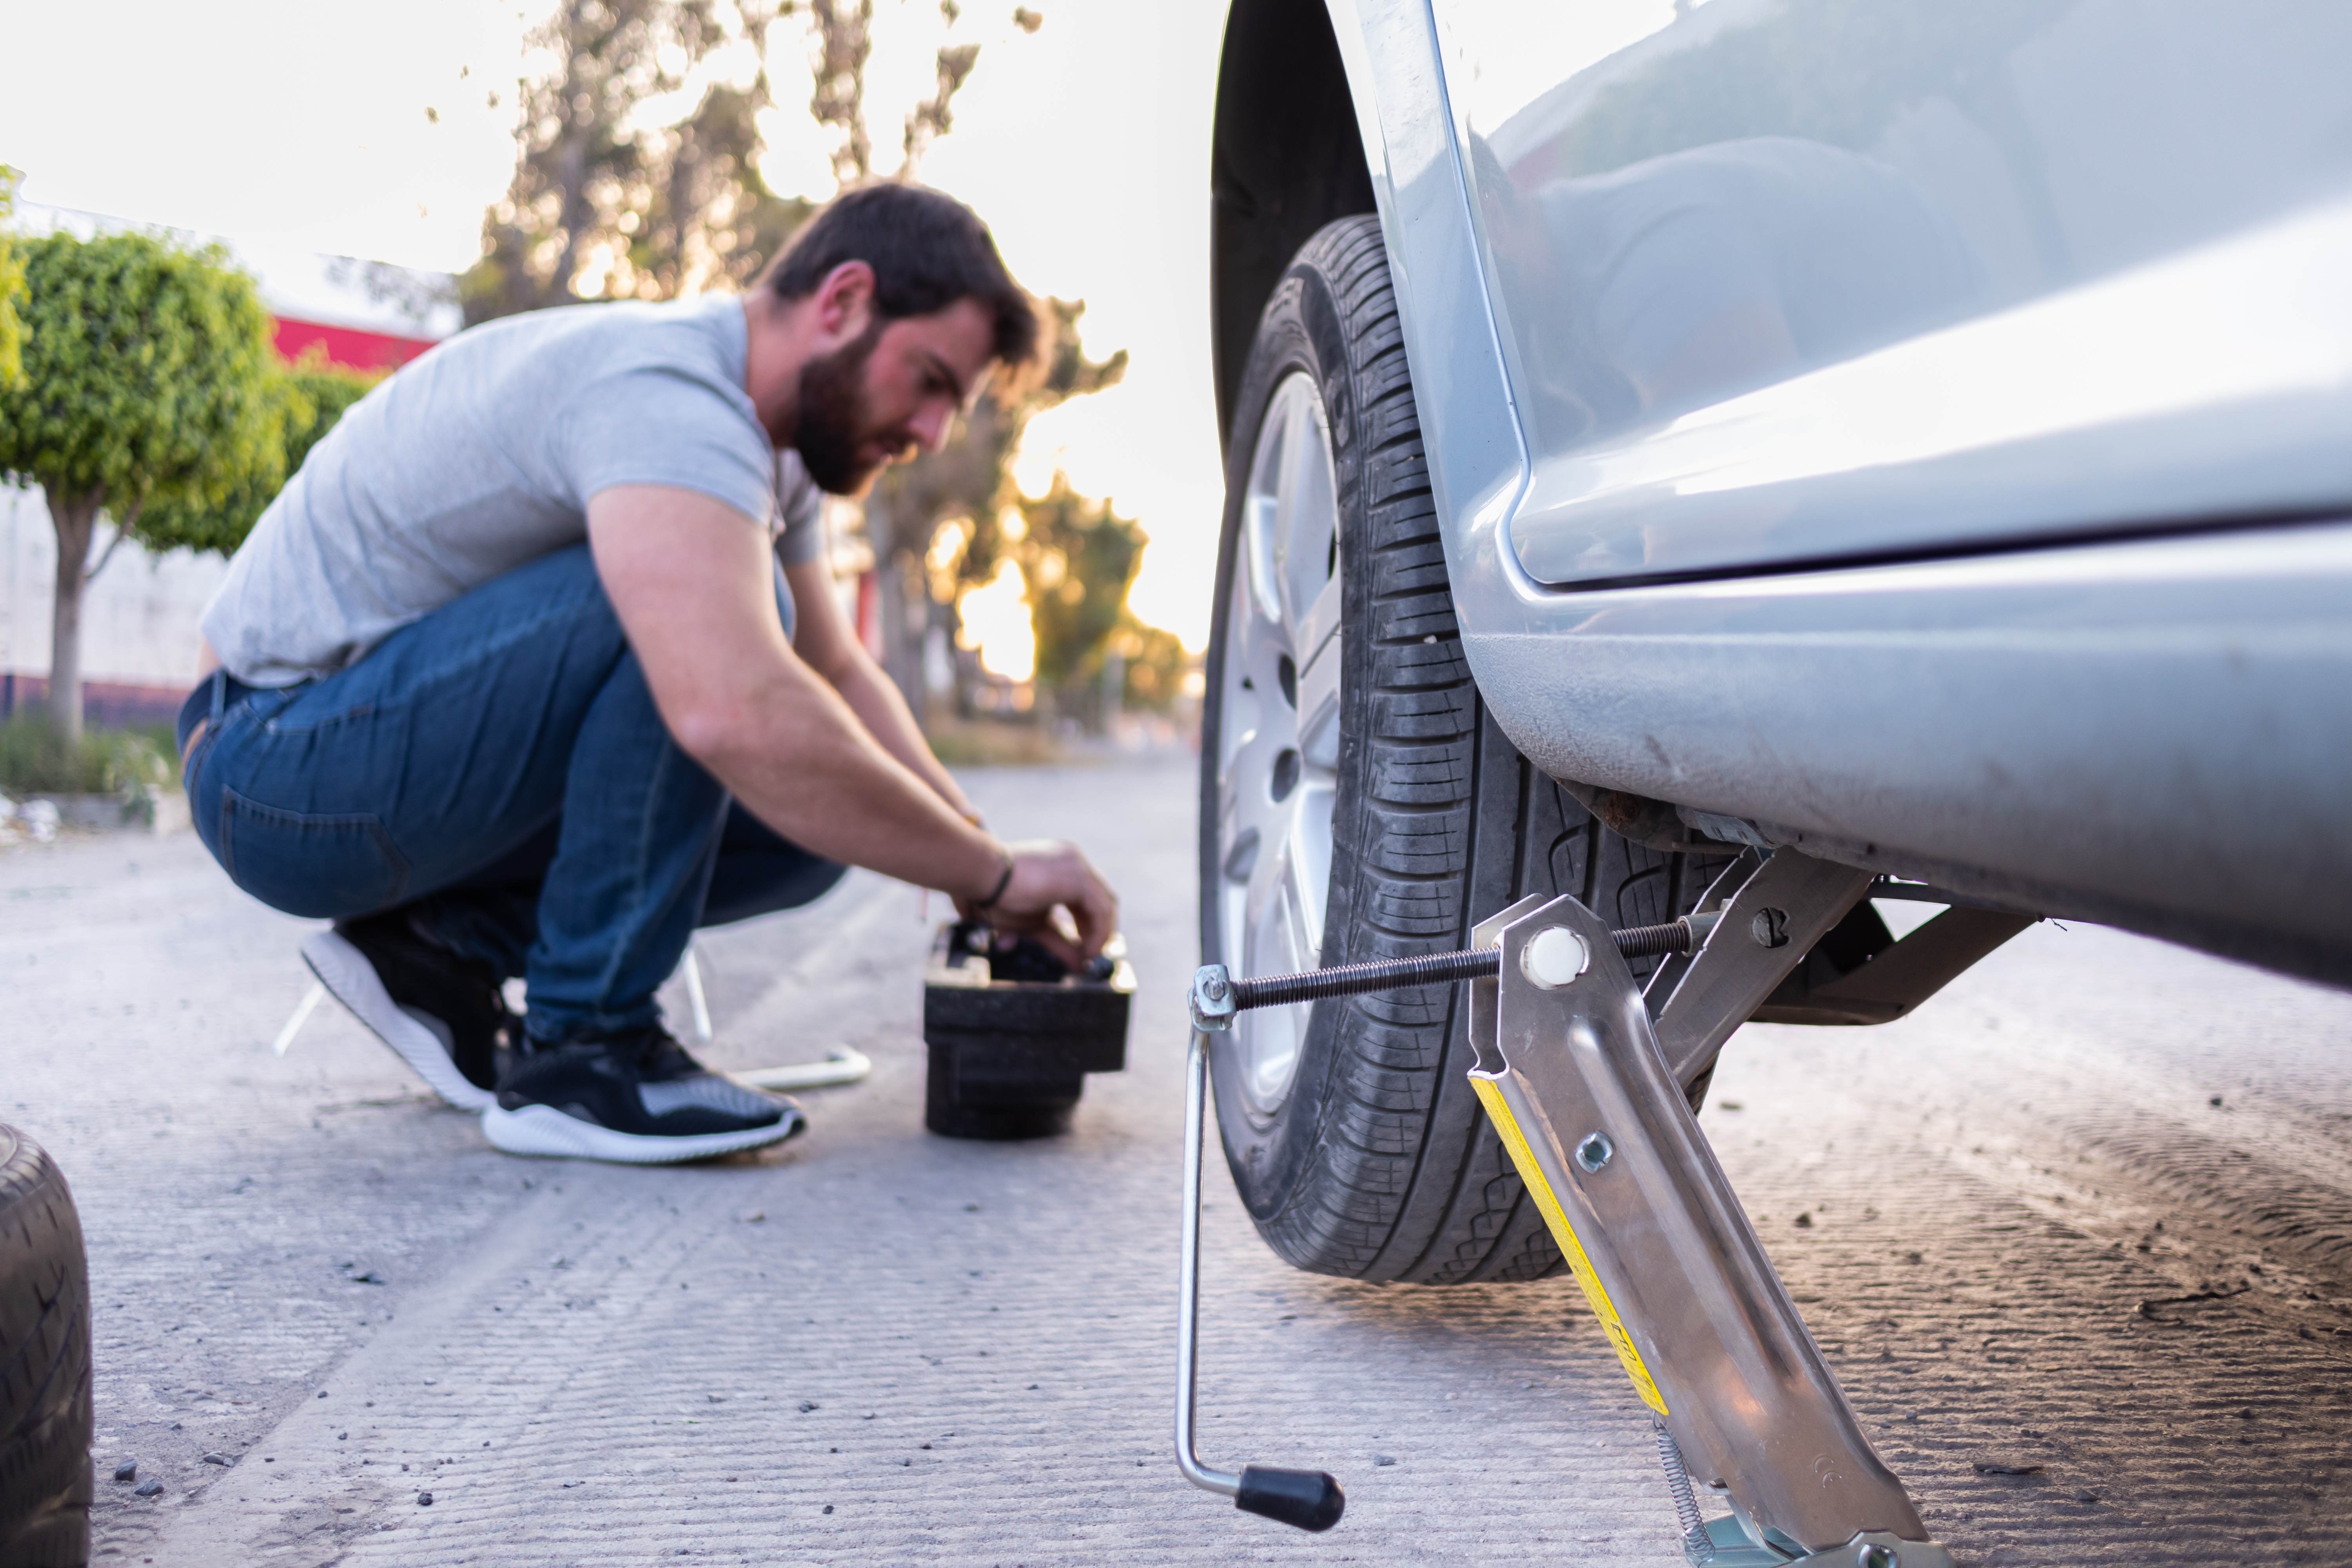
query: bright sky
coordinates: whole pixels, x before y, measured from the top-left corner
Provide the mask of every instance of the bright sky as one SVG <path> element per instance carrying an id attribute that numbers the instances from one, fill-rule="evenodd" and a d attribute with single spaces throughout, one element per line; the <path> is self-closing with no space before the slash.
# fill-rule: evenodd
<path id="1" fill-rule="evenodd" d="M 498 0 L 406 0 L 397 5 L 336 0 L 122 0 L 112 5 L 12 5 L 0 114 L 0 160 L 25 172 L 25 200 L 220 234 L 237 240 L 458 271 L 478 255 L 482 209 L 503 193 L 512 168 L 511 109 L 523 32 L 544 6 Z M 967 0 L 953 37 L 982 44 L 978 68 L 954 102 L 955 127 L 922 166 L 925 178 L 971 203 L 991 225 L 1014 272 L 1033 291 L 1087 299 L 1086 342 L 1096 357 L 1123 346 L 1132 358 L 1124 384 L 1038 420 L 1021 472 L 1037 489 L 1058 460 L 1086 493 L 1109 496 L 1153 537 L 1131 602 L 1139 615 L 1201 646 L 1206 636 L 1222 483 L 1210 374 L 1207 260 L 1209 131 L 1223 7 L 1217 0 L 1146 6 L 1129 0 L 1030 0 L 1045 23 L 1034 37 L 1011 27 L 1012 0 Z M 941 23 L 934 0 L 879 0 L 867 98 L 878 163 L 895 167 L 905 107 L 928 91 Z M 805 118 L 808 70 L 789 19 L 777 25 L 772 70 L 779 101 L 765 172 L 776 188 L 822 197 L 832 188 L 816 128 Z"/>

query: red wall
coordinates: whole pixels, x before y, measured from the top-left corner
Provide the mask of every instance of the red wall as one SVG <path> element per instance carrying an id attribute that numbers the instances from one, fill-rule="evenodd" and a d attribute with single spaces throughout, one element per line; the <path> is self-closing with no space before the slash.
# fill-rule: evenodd
<path id="1" fill-rule="evenodd" d="M 328 360 L 335 364 L 367 372 L 394 369 L 421 355 L 434 345 L 433 341 L 412 339 L 279 317 L 275 319 L 275 344 L 280 354 L 290 363 L 314 345 L 323 345 Z"/>

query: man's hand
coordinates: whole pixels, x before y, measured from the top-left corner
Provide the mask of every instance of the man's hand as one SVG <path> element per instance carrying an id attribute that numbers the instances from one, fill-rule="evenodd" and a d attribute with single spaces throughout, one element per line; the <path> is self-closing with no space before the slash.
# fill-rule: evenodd
<path id="1" fill-rule="evenodd" d="M 1074 970 L 1096 955 L 1117 929 L 1118 899 L 1074 843 L 1036 839 L 1004 846 L 1012 859 L 1012 873 L 1002 894 L 986 910 L 977 910 L 972 900 L 958 900 L 958 912 L 969 919 L 977 913 L 997 931 L 1033 937 Z M 1067 912 L 1068 930 L 1054 918 L 1057 910 Z"/>

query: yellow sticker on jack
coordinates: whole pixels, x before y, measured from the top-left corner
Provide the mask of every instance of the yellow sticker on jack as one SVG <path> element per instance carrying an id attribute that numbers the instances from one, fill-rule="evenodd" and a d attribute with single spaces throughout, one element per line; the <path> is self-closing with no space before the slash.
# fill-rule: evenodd
<path id="1" fill-rule="evenodd" d="M 1643 1403 L 1662 1416 L 1668 1414 L 1667 1405 L 1570 1224 L 1558 1199 L 1495 1082 L 1473 1074 L 1472 1084 L 1581 1289 Z"/>

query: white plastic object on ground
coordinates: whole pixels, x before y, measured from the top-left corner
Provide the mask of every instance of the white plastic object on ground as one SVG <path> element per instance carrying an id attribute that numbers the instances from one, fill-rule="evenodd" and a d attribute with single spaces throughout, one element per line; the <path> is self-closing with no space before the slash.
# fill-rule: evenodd
<path id="1" fill-rule="evenodd" d="M 727 1076 L 751 1088 L 778 1091 L 844 1085 L 861 1081 L 871 1071 L 871 1059 L 854 1047 L 841 1047 L 829 1051 L 825 1061 L 733 1072 Z"/>

